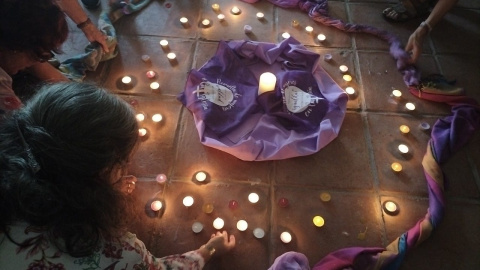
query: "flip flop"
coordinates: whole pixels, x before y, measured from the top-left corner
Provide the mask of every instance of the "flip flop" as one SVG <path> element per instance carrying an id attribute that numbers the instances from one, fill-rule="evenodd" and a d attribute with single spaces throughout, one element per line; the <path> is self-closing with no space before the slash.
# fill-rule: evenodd
<path id="1" fill-rule="evenodd" d="M 383 10 L 382 14 L 384 18 L 388 21 L 393 22 L 404 22 L 418 17 L 423 16 L 429 13 L 430 3 L 435 2 L 431 0 L 401 0 L 400 2 L 394 5 Z"/>

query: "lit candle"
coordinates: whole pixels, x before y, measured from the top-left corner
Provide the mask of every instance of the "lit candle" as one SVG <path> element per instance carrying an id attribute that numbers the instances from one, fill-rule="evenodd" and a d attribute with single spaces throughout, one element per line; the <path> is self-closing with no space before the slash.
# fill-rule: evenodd
<path id="1" fill-rule="evenodd" d="M 259 228 L 255 228 L 253 231 L 254 236 L 258 239 L 260 239 L 264 237 L 265 235 L 265 233 L 263 229 Z"/>
<path id="2" fill-rule="evenodd" d="M 129 76 L 125 76 L 121 79 L 122 83 L 126 84 L 130 84 L 132 82 L 132 78 Z"/>
<path id="3" fill-rule="evenodd" d="M 167 54 L 167 58 L 170 60 L 175 60 L 176 58 L 176 54 L 172 52 Z"/>
<path id="4" fill-rule="evenodd" d="M 290 35 L 288 32 L 284 32 L 283 34 L 282 32 L 282 38 L 287 39 L 291 36 Z"/>
<path id="5" fill-rule="evenodd" d="M 205 172 L 201 171 L 199 172 L 197 172 L 195 176 L 195 179 L 200 182 L 202 182 L 206 180 L 207 176 Z"/>
<path id="6" fill-rule="evenodd" d="M 292 239 L 292 237 L 290 233 L 288 232 L 282 232 L 280 236 L 281 241 L 284 243 L 290 243 Z"/>
<path id="7" fill-rule="evenodd" d="M 256 193 L 250 193 L 248 196 L 248 200 L 252 203 L 257 203 L 259 200 L 259 195 Z"/>
<path id="8" fill-rule="evenodd" d="M 150 88 L 153 90 L 155 90 L 159 89 L 160 85 L 158 82 L 153 82 L 150 84 Z"/>
<path id="9" fill-rule="evenodd" d="M 220 8 L 219 4 L 215 3 L 213 4 L 212 5 L 212 9 L 215 11 L 219 11 L 220 9 Z"/>
<path id="10" fill-rule="evenodd" d="M 150 204 L 152 210 L 155 211 L 159 211 L 163 206 L 162 202 L 158 200 L 156 200 L 152 202 L 151 205 Z"/>
<path id="11" fill-rule="evenodd" d="M 225 19 L 225 15 L 223 14 L 218 14 L 217 17 L 219 21 L 223 21 Z"/>
<path id="12" fill-rule="evenodd" d="M 158 174 L 156 177 L 156 181 L 159 183 L 163 183 L 167 180 L 167 176 L 164 174 Z"/>
<path id="13" fill-rule="evenodd" d="M 331 196 L 330 194 L 326 192 L 322 192 L 320 195 L 320 200 L 324 202 L 327 202 L 331 200 Z"/>
<path id="14" fill-rule="evenodd" d="M 394 215 L 398 213 L 399 209 L 396 203 L 392 201 L 385 201 L 383 205 L 383 208 L 386 213 L 390 215 Z"/>
<path id="15" fill-rule="evenodd" d="M 240 231 L 245 231 L 248 227 L 248 223 L 244 220 L 239 220 L 237 223 L 237 229 Z"/>
<path id="16" fill-rule="evenodd" d="M 244 30 L 245 34 L 249 34 L 252 33 L 253 28 L 249 25 L 245 25 L 244 28 Z"/>
<path id="17" fill-rule="evenodd" d="M 402 165 L 400 163 L 396 162 L 395 162 L 391 164 L 391 167 L 394 172 L 401 172 L 402 170 Z"/>
<path id="18" fill-rule="evenodd" d="M 180 21 L 184 26 L 188 24 L 188 18 L 184 17 L 182 17 L 181 16 Z"/>
<path id="19" fill-rule="evenodd" d="M 409 102 L 405 104 L 405 106 L 408 110 L 412 111 L 415 110 L 415 105 L 413 103 Z"/>
<path id="20" fill-rule="evenodd" d="M 169 44 L 170 43 L 166 40 L 164 39 L 160 41 L 159 44 L 160 44 L 162 48 L 167 48 Z"/>
<path id="21" fill-rule="evenodd" d="M 185 196 L 187 197 L 184 197 L 183 202 L 184 206 L 189 207 L 193 205 L 194 201 L 193 197 L 189 196 Z"/>
<path id="22" fill-rule="evenodd" d="M 259 81 L 259 86 L 258 95 L 259 95 L 266 92 L 274 90 L 276 82 L 276 76 L 272 73 L 268 72 L 264 72 L 266 73 L 261 74 Z"/>
<path id="23" fill-rule="evenodd" d="M 236 6 L 235 6 L 231 9 L 231 13 L 235 15 L 239 15 L 241 12 L 241 10 Z"/>
<path id="24" fill-rule="evenodd" d="M 349 70 L 347 66 L 345 65 L 341 65 L 340 64 L 339 69 L 342 73 L 345 73 Z"/>
<path id="25" fill-rule="evenodd" d="M 307 33 L 311 34 L 313 31 L 313 27 L 309 26 L 306 26 L 305 29 Z"/>
<path id="26" fill-rule="evenodd" d="M 202 20 L 202 24 L 205 28 L 206 27 L 210 25 L 210 20 L 206 19 Z"/>
<path id="27" fill-rule="evenodd" d="M 397 98 L 400 98 L 402 96 L 402 92 L 400 90 L 396 90 L 396 89 L 392 91 L 392 95 Z"/>
<path id="28" fill-rule="evenodd" d="M 156 77 L 156 75 L 155 71 L 151 70 L 150 70 L 146 72 L 146 77 L 150 79 L 152 79 Z"/>
<path id="29" fill-rule="evenodd" d="M 347 74 L 343 75 L 343 80 L 347 82 L 353 81 L 352 80 L 352 76 Z"/>
<path id="30" fill-rule="evenodd" d="M 154 114 L 152 117 L 152 121 L 154 122 L 158 122 L 157 123 L 161 121 L 162 121 L 163 117 L 162 115 L 157 113 L 158 114 Z"/>
<path id="31" fill-rule="evenodd" d="M 401 133 L 406 134 L 408 134 L 410 130 L 410 128 L 406 125 L 401 125 L 399 128 L 401 132 Z"/>
<path id="32" fill-rule="evenodd" d="M 285 208 L 289 206 L 289 202 L 288 199 L 284 198 L 280 198 L 278 202 L 278 205 L 283 208 Z"/>
<path id="33" fill-rule="evenodd" d="M 313 222 L 316 227 L 320 227 L 324 226 L 325 222 L 323 218 L 324 217 L 319 216 L 315 216 L 313 219 Z"/>
<path id="34" fill-rule="evenodd" d="M 224 220 L 220 218 L 216 218 L 213 222 L 213 227 L 218 230 L 222 229 L 224 226 Z"/>
<path id="35" fill-rule="evenodd" d="M 398 150 L 402 153 L 405 154 L 409 152 L 409 150 L 408 146 L 404 145 L 406 144 L 401 144 L 398 146 Z"/>
<path id="36" fill-rule="evenodd" d="M 355 89 L 352 87 L 347 87 L 345 90 L 348 95 L 352 95 L 355 94 Z"/>
<path id="37" fill-rule="evenodd" d="M 146 116 L 142 113 L 138 113 L 137 115 L 136 113 L 136 117 L 137 121 L 144 121 L 145 117 Z"/>
<path id="38" fill-rule="evenodd" d="M 317 37 L 317 39 L 321 42 L 325 41 L 326 40 L 326 36 L 323 34 L 319 34 Z"/>
<path id="39" fill-rule="evenodd" d="M 203 224 L 197 221 L 196 223 L 195 221 L 192 225 L 192 230 L 194 233 L 198 233 L 202 231 L 203 229 Z"/>
<path id="40" fill-rule="evenodd" d="M 144 128 L 141 128 L 137 131 L 139 132 L 139 136 L 142 137 L 146 136 L 147 132 L 148 131 Z"/>
<path id="41" fill-rule="evenodd" d="M 202 208 L 203 212 L 209 214 L 213 212 L 214 208 L 213 204 L 209 203 L 207 203 L 203 205 Z"/>
<path id="42" fill-rule="evenodd" d="M 299 23 L 297 20 L 292 20 L 291 23 L 292 27 L 298 27 Z"/>
<path id="43" fill-rule="evenodd" d="M 257 20 L 258 19 L 260 20 L 264 18 L 264 13 L 260 12 L 256 13 Z"/>

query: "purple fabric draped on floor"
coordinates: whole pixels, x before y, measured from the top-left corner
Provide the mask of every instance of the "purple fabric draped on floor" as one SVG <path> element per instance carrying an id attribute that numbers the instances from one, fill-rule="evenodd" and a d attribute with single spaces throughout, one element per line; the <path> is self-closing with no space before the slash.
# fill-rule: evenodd
<path id="1" fill-rule="evenodd" d="M 445 180 L 440 165 L 449 159 L 453 154 L 467 143 L 472 136 L 480 127 L 480 107 L 475 100 L 463 95 L 445 95 L 422 92 L 419 87 L 420 79 L 420 72 L 412 65 L 408 63 L 409 55 L 402 49 L 398 38 L 386 31 L 371 26 L 346 23 L 328 16 L 328 0 L 268 0 L 269 2 L 284 8 L 298 8 L 308 13 L 312 19 L 327 26 L 331 26 L 346 32 L 368 33 L 387 41 L 390 45 L 390 53 L 397 62 L 397 67 L 410 91 L 414 95 L 422 99 L 449 104 L 452 108 L 452 115 L 438 120 L 433 127 L 427 150 L 422 162 L 429 194 L 429 207 L 425 217 L 418 221 L 416 225 L 396 239 L 385 248 L 359 247 L 344 248 L 333 252 L 326 256 L 312 268 L 315 270 L 366 269 L 398 269 L 401 264 L 406 253 L 427 239 L 442 220 L 445 208 L 444 187 Z M 302 253 L 288 252 L 278 257 L 269 270 L 301 270 L 308 269 L 308 260 Z M 250 3 L 254 3 L 260 0 L 241 0 Z"/>

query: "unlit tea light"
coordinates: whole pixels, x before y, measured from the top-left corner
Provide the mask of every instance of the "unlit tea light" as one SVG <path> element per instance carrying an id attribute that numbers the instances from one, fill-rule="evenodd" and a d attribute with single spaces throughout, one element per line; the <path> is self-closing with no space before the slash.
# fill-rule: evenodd
<path id="1" fill-rule="evenodd" d="M 409 152 L 409 150 L 408 146 L 404 144 L 400 144 L 398 147 L 398 149 L 401 153 L 405 154 Z"/>
<path id="2" fill-rule="evenodd" d="M 248 198 L 249 202 L 253 203 L 257 203 L 259 200 L 259 195 L 256 193 L 250 193 L 248 196 Z"/>
<path id="3" fill-rule="evenodd" d="M 202 231 L 203 229 L 203 224 L 199 222 L 194 222 L 192 225 L 192 230 L 194 233 L 198 233 Z"/>
<path id="4" fill-rule="evenodd" d="M 216 218 L 213 222 L 213 227 L 218 230 L 222 229 L 224 227 L 224 223 L 223 219 L 219 218 Z"/>
<path id="5" fill-rule="evenodd" d="M 280 236 L 281 241 L 284 243 L 290 243 L 292 239 L 292 237 L 290 233 L 288 232 L 282 232 Z"/>
<path id="6" fill-rule="evenodd" d="M 244 28 L 244 30 L 245 34 L 249 34 L 252 33 L 253 28 L 249 25 L 245 25 Z"/>
<path id="7" fill-rule="evenodd" d="M 161 114 L 155 114 L 152 116 L 152 120 L 153 122 L 157 122 L 157 123 L 161 121 L 162 121 L 163 117 Z"/>
<path id="8" fill-rule="evenodd" d="M 239 220 L 237 223 L 237 229 L 240 231 L 245 231 L 248 227 L 248 223 L 244 220 Z"/>
<path id="9" fill-rule="evenodd" d="M 258 95 L 259 95 L 266 92 L 271 91 L 275 89 L 276 81 L 276 76 L 272 73 L 268 72 L 264 72 L 266 73 L 261 74 L 259 81 L 259 86 Z"/>
<path id="10" fill-rule="evenodd" d="M 263 229 L 259 228 L 255 228 L 253 231 L 254 236 L 258 239 L 260 239 L 264 237 L 265 235 L 265 233 Z"/>
<path id="11" fill-rule="evenodd" d="M 189 196 L 185 196 L 187 197 L 184 197 L 183 202 L 184 206 L 189 207 L 193 205 L 194 201 L 193 197 Z"/>

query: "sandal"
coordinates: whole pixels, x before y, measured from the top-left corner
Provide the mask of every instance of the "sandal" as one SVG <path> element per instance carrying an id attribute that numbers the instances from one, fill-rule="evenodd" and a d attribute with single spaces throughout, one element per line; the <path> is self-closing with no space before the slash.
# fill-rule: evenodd
<path id="1" fill-rule="evenodd" d="M 388 21 L 393 22 L 403 22 L 425 15 L 429 13 L 430 4 L 435 1 L 427 0 L 400 0 L 400 2 L 394 5 L 383 10 L 382 14 L 384 18 Z"/>

